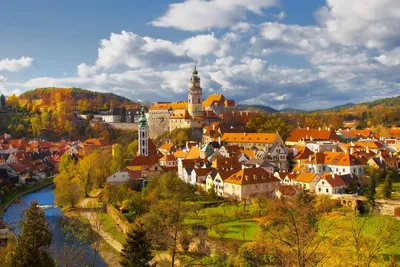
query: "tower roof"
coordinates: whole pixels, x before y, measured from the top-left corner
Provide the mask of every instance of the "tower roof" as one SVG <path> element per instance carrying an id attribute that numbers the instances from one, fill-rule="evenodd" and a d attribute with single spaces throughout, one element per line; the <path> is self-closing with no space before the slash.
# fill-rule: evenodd
<path id="1" fill-rule="evenodd" d="M 145 114 L 144 109 L 142 106 L 141 112 L 141 116 L 139 120 L 139 128 L 146 128 L 148 127 L 147 122 L 147 120 Z"/>
<path id="2" fill-rule="evenodd" d="M 196 80 L 200 81 L 200 76 L 199 78 L 198 72 L 195 64 L 192 74 L 190 81 L 191 79 L 191 81 Z"/>

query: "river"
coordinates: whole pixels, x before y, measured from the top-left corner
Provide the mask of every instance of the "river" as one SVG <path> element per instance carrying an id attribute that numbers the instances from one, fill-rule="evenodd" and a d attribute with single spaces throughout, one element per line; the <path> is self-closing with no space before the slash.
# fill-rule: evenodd
<path id="1" fill-rule="evenodd" d="M 93 250 L 90 245 L 80 244 L 77 245 L 76 239 L 72 238 L 65 239 L 64 235 L 60 234 L 59 223 L 64 215 L 61 210 L 55 206 L 53 189 L 54 185 L 50 185 L 46 187 L 21 197 L 21 203 L 12 203 L 4 214 L 2 218 L 5 222 L 9 224 L 13 230 L 18 233 L 20 232 L 20 226 L 19 222 L 24 218 L 24 211 L 30 205 L 32 201 L 36 200 L 44 209 L 45 214 L 50 223 L 53 234 L 52 248 L 51 248 L 53 256 L 60 261 L 63 257 L 65 258 L 66 251 L 65 247 L 72 244 L 77 247 L 75 248 L 73 253 L 68 256 L 71 258 L 76 258 L 75 262 L 71 262 L 67 265 L 74 266 L 86 266 L 90 264 L 90 260 L 93 259 Z M 99 254 L 96 259 L 96 267 L 105 267 L 108 265 L 102 260 Z"/>

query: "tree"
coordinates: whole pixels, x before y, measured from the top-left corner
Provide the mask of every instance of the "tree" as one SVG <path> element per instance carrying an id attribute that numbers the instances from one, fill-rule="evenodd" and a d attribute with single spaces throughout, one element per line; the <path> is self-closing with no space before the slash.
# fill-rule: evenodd
<path id="1" fill-rule="evenodd" d="M 12 265 L 16 267 L 23 266 L 37 266 L 50 267 L 55 266 L 55 263 L 48 251 L 52 240 L 52 234 L 49 227 L 49 223 L 45 217 L 44 212 L 38 205 L 37 201 L 33 201 L 30 206 L 26 211 L 26 219 L 22 224 L 22 232 L 20 236 L 18 236 L 18 242 L 13 259 Z"/>
<path id="2" fill-rule="evenodd" d="M 82 197 L 84 193 L 80 184 L 79 180 L 75 177 L 70 167 L 66 170 L 61 172 L 56 176 L 54 180 L 55 186 L 55 203 L 61 207 L 68 207 L 75 208 L 79 201 Z"/>
<path id="3" fill-rule="evenodd" d="M 249 120 L 249 121 L 246 126 L 246 130 L 250 132 L 257 133 L 275 133 L 277 132 L 284 140 L 288 135 L 288 126 L 284 120 L 280 116 L 276 114 L 272 114 L 268 115 L 262 113 L 258 115 L 253 117 Z"/>
<path id="4" fill-rule="evenodd" d="M 10 96 L 9 96 L 7 100 L 7 105 L 12 108 L 15 109 L 19 107 L 19 97 L 14 94 Z"/>
<path id="5" fill-rule="evenodd" d="M 120 121 L 122 122 L 126 122 L 126 114 L 127 112 L 125 107 L 123 107 L 125 106 L 121 107 L 120 112 Z"/>
<path id="6" fill-rule="evenodd" d="M 218 236 L 219 236 L 221 240 L 226 236 L 227 233 L 228 235 L 229 230 L 227 226 L 222 224 L 217 224 L 214 226 L 214 230 Z"/>
<path id="7" fill-rule="evenodd" d="M 188 141 L 192 140 L 191 131 L 191 129 L 181 129 L 177 128 L 179 129 L 175 129 L 170 133 L 170 137 L 173 143 L 177 146 L 184 146 Z"/>
<path id="8" fill-rule="evenodd" d="M 296 199 L 290 202 L 284 199 L 278 200 L 274 202 L 275 205 L 271 206 L 267 216 L 263 218 L 260 226 L 263 231 L 268 242 L 273 243 L 278 243 L 280 247 L 285 253 L 279 256 L 281 261 L 291 261 L 283 265 L 288 266 L 297 266 L 301 267 L 310 266 L 316 266 L 326 257 L 326 253 L 322 253 L 322 244 L 328 240 L 328 231 L 331 227 L 326 227 L 325 231 L 319 231 L 319 217 L 315 209 L 313 197 L 303 193 L 299 195 Z"/>
<path id="9" fill-rule="evenodd" d="M 339 233 L 338 233 L 341 251 L 340 261 L 343 263 L 343 266 L 354 266 L 358 267 L 365 266 L 376 266 L 383 261 L 383 252 L 387 251 L 399 242 L 399 238 L 396 234 L 400 230 L 396 219 L 386 216 L 373 217 L 369 216 L 359 216 L 359 214 L 355 212 L 348 212 L 338 228 Z M 374 224 L 371 223 L 371 220 L 375 220 Z M 370 225 L 380 226 L 376 227 Z"/>
<path id="10" fill-rule="evenodd" d="M 2 94 L 0 97 L 0 108 L 5 108 L 6 106 L 6 100 L 4 95 Z"/>
<path id="11" fill-rule="evenodd" d="M 146 267 L 155 266 L 155 264 L 151 264 L 153 257 L 151 250 L 151 241 L 148 236 L 143 224 L 138 222 L 134 228 L 127 235 L 126 243 L 123 248 L 121 255 L 122 259 L 121 264 L 124 267 Z"/>
<path id="12" fill-rule="evenodd" d="M 179 244 L 179 238 L 182 234 L 187 232 L 187 226 L 184 221 L 187 216 L 192 210 L 191 205 L 186 202 L 194 196 L 193 187 L 185 183 L 173 173 L 167 173 L 157 177 L 153 177 L 143 193 L 146 197 L 152 195 L 161 200 L 151 206 L 150 212 L 143 217 L 145 226 L 157 248 L 168 250 L 171 257 L 171 266 L 175 266 L 176 261 L 180 255 Z"/>
<path id="13" fill-rule="evenodd" d="M 389 199 L 391 198 L 392 190 L 392 176 L 393 176 L 392 172 L 388 172 L 385 178 L 385 179 L 383 187 L 383 196 L 385 199 Z"/>
<path id="14" fill-rule="evenodd" d="M 368 186 L 366 191 L 366 195 L 367 201 L 372 207 L 375 202 L 376 196 L 376 183 L 377 185 L 376 177 L 377 176 L 373 175 L 369 177 L 369 181 Z"/>

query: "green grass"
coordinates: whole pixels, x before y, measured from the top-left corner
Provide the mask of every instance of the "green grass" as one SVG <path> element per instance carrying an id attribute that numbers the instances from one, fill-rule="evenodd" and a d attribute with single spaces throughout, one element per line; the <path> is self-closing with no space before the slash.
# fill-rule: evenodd
<path id="1" fill-rule="evenodd" d="M 111 217 L 111 216 L 106 213 L 99 213 L 98 215 L 102 223 L 102 226 L 104 230 L 105 231 L 111 235 L 116 240 L 122 244 L 124 244 L 126 239 L 126 237 L 115 225 L 115 223 Z"/>
<path id="2" fill-rule="evenodd" d="M 235 212 L 238 210 L 243 212 L 243 206 L 239 206 L 239 210 L 235 205 L 223 205 L 217 207 L 209 208 L 205 208 L 200 211 L 197 217 L 195 214 L 191 214 L 184 222 L 189 225 L 198 224 L 207 224 L 207 218 L 212 214 L 218 214 L 219 221 L 217 225 L 224 225 L 229 229 L 225 237 L 225 238 L 243 240 L 243 224 L 246 227 L 245 232 L 245 240 L 254 240 L 256 236 L 259 229 L 257 223 L 254 219 L 245 218 L 237 219 Z M 219 237 L 214 230 L 209 230 L 209 236 L 215 237 Z"/>
<path id="3" fill-rule="evenodd" d="M 393 193 L 391 199 L 396 200 L 400 200 L 400 175 L 397 175 L 395 179 L 392 182 L 392 191 L 396 193 Z M 382 181 L 377 187 L 377 194 L 378 198 L 383 198 L 382 192 L 384 183 L 384 181 Z"/>

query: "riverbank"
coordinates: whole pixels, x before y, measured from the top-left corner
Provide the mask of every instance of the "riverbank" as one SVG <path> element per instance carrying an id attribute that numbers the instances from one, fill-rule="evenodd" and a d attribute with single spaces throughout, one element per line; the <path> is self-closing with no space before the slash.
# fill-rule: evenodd
<path id="1" fill-rule="evenodd" d="M 2 218 L 4 213 L 14 201 L 15 199 L 23 196 L 27 194 L 32 193 L 43 188 L 53 184 L 54 176 L 45 180 L 41 183 L 35 185 L 31 187 L 21 188 L 14 191 L 5 197 L 2 204 L 0 204 L 0 218 Z"/>

